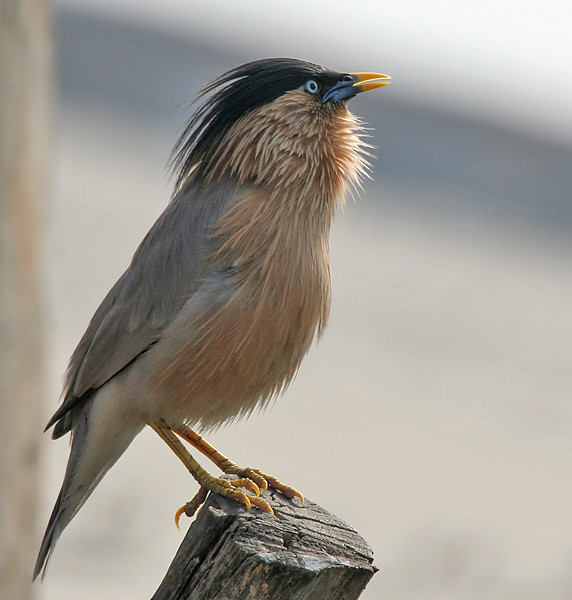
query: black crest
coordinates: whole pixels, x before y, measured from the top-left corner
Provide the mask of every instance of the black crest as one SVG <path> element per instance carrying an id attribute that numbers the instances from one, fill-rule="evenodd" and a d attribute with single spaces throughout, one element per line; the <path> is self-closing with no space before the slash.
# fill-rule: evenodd
<path id="1" fill-rule="evenodd" d="M 170 162 L 170 167 L 177 176 L 176 189 L 181 186 L 193 166 L 200 162 L 199 175 L 208 167 L 209 161 L 223 136 L 236 121 L 250 111 L 279 97 L 286 92 L 300 87 L 309 79 L 313 78 L 337 81 L 342 75 L 316 64 L 291 58 L 273 58 L 249 62 L 221 75 L 206 85 L 195 97 L 194 102 L 204 99 L 190 119 L 174 148 Z"/>

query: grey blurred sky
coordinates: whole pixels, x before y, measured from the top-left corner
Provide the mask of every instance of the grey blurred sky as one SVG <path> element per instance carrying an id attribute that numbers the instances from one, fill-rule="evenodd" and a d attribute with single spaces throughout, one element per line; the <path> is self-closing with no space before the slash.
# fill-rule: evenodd
<path id="1" fill-rule="evenodd" d="M 145 22 L 231 47 L 244 46 L 257 56 L 257 49 L 323 62 L 335 62 L 337 68 L 351 70 L 378 70 L 390 72 L 396 82 L 391 94 L 446 106 L 461 113 L 469 111 L 572 142 L 572 79 L 569 75 L 572 65 L 572 3 L 560 0 L 538 1 L 504 0 L 497 1 L 462 0 L 380 2 L 363 0 L 340 3 L 298 0 L 279 2 L 216 0 L 207 2 L 164 0 L 159 3 L 152 0 L 98 0 L 57 0 L 56 5 L 72 6 L 114 15 L 118 18 Z"/>

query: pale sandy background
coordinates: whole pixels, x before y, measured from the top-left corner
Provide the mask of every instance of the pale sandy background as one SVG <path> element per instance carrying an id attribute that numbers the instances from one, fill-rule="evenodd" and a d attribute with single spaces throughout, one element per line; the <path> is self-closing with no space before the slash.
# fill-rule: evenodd
<path id="1" fill-rule="evenodd" d="M 109 12 L 98 15 L 69 9 L 69 4 L 59 5 L 57 20 L 60 85 L 56 131 L 54 199 L 47 222 L 46 284 L 50 362 L 46 420 L 57 406 L 61 376 L 69 356 L 97 305 L 128 263 L 133 250 L 169 200 L 170 185 L 163 168 L 184 116 L 179 107 L 203 82 L 242 61 L 269 55 L 296 55 L 343 70 L 390 72 L 395 85 L 355 100 L 351 109 L 371 123 L 378 157 L 374 164 L 375 183 L 339 217 L 332 238 L 334 301 L 330 326 L 322 342 L 309 354 L 296 381 L 271 411 L 217 432 L 210 440 L 241 464 L 257 466 L 280 477 L 349 522 L 372 543 L 380 570 L 363 595 L 363 599 L 569 599 L 572 595 L 572 266 L 572 139 L 563 100 L 569 89 L 544 91 L 556 101 L 541 103 L 542 94 L 492 85 L 504 78 L 493 69 L 487 92 L 470 100 L 473 77 L 459 78 L 465 56 L 471 72 L 486 87 L 485 67 L 478 69 L 478 31 L 461 40 L 455 32 L 447 55 L 446 38 L 398 54 L 390 43 L 353 44 L 329 23 L 302 30 L 298 39 L 290 22 L 282 30 L 269 12 L 263 28 L 240 24 L 240 43 L 228 38 L 229 22 L 222 19 L 221 36 L 185 15 L 174 29 L 163 19 L 132 22 Z M 196 492 L 195 485 L 165 445 L 150 432 L 139 437 L 62 536 L 38 595 L 42 600 L 140 599 L 152 596 L 183 536 L 173 526 L 173 512 Z M 46 521 L 61 482 L 68 449 L 66 441 L 54 443 L 44 436 L 45 489 L 40 519 Z M 439 80 L 422 79 L 418 62 L 428 61 L 431 50 L 450 59 L 438 65 Z M 497 51 L 510 83 L 512 45 L 505 55 Z M 441 104 L 436 88 L 458 90 L 456 102 L 444 92 Z M 392 15 L 377 28 L 408 24 Z M 359 35 L 359 23 L 344 24 Z"/>

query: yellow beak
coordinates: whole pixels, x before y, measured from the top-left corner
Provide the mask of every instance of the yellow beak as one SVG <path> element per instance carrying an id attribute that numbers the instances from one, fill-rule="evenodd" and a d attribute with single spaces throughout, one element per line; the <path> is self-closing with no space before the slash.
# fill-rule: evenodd
<path id="1" fill-rule="evenodd" d="M 356 79 L 355 83 L 353 83 L 352 87 L 359 88 L 359 92 L 368 91 L 380 87 L 390 85 L 391 83 L 389 75 L 378 73 L 351 73 Z"/>

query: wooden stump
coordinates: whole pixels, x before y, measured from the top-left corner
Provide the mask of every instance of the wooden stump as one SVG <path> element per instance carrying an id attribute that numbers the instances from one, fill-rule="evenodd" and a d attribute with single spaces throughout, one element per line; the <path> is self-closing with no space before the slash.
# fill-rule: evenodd
<path id="1" fill-rule="evenodd" d="M 275 516 L 253 509 L 249 512 L 236 502 L 214 494 L 210 495 L 197 519 L 192 524 L 153 600 L 356 600 L 378 568 L 373 565 L 373 553 L 366 541 L 348 525 L 321 507 L 309 501 L 302 507 L 297 501 L 290 501 L 277 492 L 269 491 L 265 496 L 275 511 Z"/>

